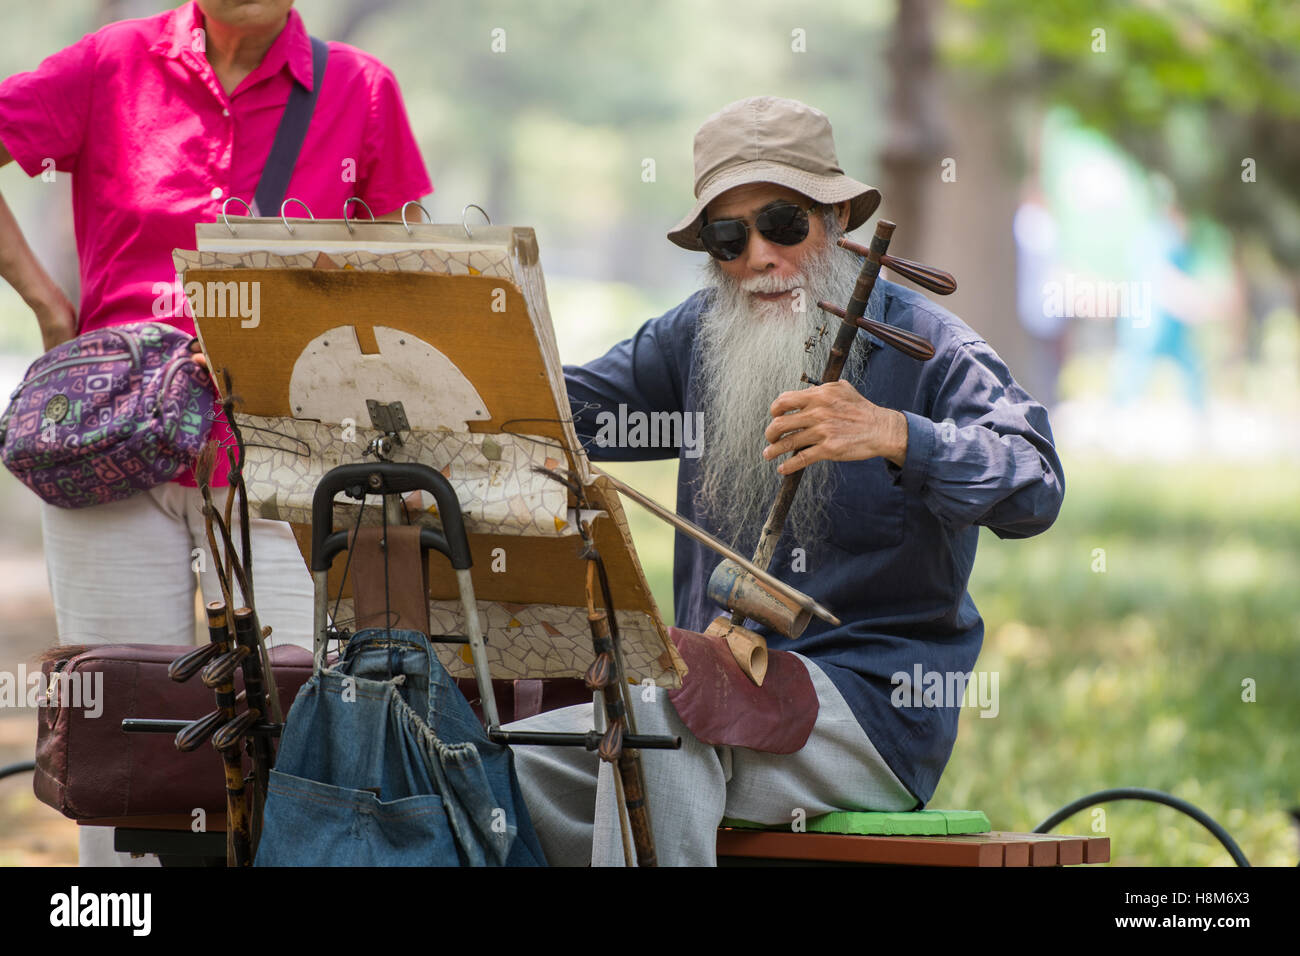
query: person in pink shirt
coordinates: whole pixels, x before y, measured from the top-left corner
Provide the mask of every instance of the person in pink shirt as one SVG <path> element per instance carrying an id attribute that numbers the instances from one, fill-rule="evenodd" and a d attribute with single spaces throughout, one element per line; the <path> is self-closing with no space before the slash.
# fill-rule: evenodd
<path id="1" fill-rule="evenodd" d="M 45 59 L 35 70 L 0 81 L 0 167 L 14 160 L 29 176 L 70 174 L 81 283 L 81 306 L 75 307 L 37 260 L 0 196 L 0 273 L 33 309 L 47 349 L 91 329 L 160 318 L 158 289 L 174 285 L 173 248 L 194 248 L 194 224 L 215 221 L 229 196 L 251 202 L 292 86 L 314 87 L 311 39 L 291 0 L 198 0 L 156 16 L 113 23 Z M 69 511 L 42 503 L 45 551 L 61 644 L 194 642 L 195 569 L 206 601 L 220 598 L 207 550 L 197 489 L 190 473 L 124 501 Z M 315 108 L 285 195 L 301 200 L 320 218 L 339 218 L 346 200 L 358 196 L 381 218 L 396 218 L 404 203 L 433 192 L 392 72 L 373 56 L 332 41 Z M 253 518 L 251 524 L 259 617 L 273 628 L 271 640 L 311 646 L 312 586 L 288 524 Z M 111 851 L 111 831 L 82 827 L 82 863 L 113 865 L 128 859 Z M 193 333 L 193 320 L 185 300 L 161 313 L 162 320 Z M 218 421 L 213 438 L 230 434 Z"/>

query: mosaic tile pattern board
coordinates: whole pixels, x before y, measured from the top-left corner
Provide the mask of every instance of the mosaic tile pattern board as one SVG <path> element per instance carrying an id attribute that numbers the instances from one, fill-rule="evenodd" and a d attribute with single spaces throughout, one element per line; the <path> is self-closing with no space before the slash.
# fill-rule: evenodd
<path id="1" fill-rule="evenodd" d="M 592 646 L 585 608 L 538 604 L 521 605 L 479 600 L 479 618 L 487 639 L 489 667 L 494 677 L 509 675 L 536 677 L 582 677 L 592 660 Z M 619 611 L 617 617 L 625 650 L 625 660 L 630 678 L 638 680 L 671 667 L 667 658 L 659 660 L 648 657 L 655 645 L 655 624 L 648 614 Z M 434 635 L 464 635 L 464 626 L 460 601 L 430 601 L 431 630 Z M 453 678 L 473 678 L 472 661 L 467 645 L 435 644 L 435 651 Z M 354 618 L 351 598 L 339 601 L 336 620 L 346 624 Z"/>
<path id="2" fill-rule="evenodd" d="M 487 534 L 577 535 L 578 529 L 571 523 L 567 492 L 560 484 L 532 471 L 532 467 L 558 468 L 562 463 L 545 444 L 514 435 L 422 430 L 410 432 L 391 454 L 392 461 L 428 464 L 447 478 L 456 492 L 469 533 Z M 248 448 L 245 477 L 251 501 L 257 501 L 261 516 L 309 525 L 314 490 L 325 473 L 336 466 L 358 460 L 358 452 L 382 432 L 359 424 L 347 432 L 338 424 L 250 415 L 236 419 L 258 443 Z M 336 526 L 355 523 L 356 506 L 336 505 Z M 419 511 L 437 514 L 431 495 L 415 504 Z"/>
<path id="3" fill-rule="evenodd" d="M 197 227 L 197 249 L 173 253 L 211 366 L 231 369 L 237 420 L 245 431 L 250 502 L 257 514 L 290 522 L 306 558 L 309 550 L 311 497 L 322 474 L 339 464 L 366 461 L 365 448 L 378 434 L 366 402 L 401 402 L 410 425 L 391 458 L 428 464 L 448 478 L 462 504 L 474 562 L 473 576 L 494 678 L 581 676 L 592 659 L 576 497 L 533 467 L 572 471 L 582 480 L 586 516 L 609 571 L 630 679 L 678 687 L 686 668 L 669 639 L 637 559 L 617 493 L 592 473 L 574 432 L 533 231 L 520 228 L 447 226 L 291 220 L 292 236 L 280 220 L 232 219 Z M 429 589 L 435 631 L 465 633 L 451 570 L 436 558 L 430 562 Z M 340 621 L 350 615 L 350 594 L 339 559 L 331 573 L 330 603 L 340 600 Z M 407 509 L 417 523 L 439 526 L 433 500 L 411 496 Z M 341 497 L 334 508 L 336 529 L 355 523 L 358 506 Z M 443 660 L 457 677 L 471 674 L 453 646 Z M 229 305 L 256 300 L 259 315 Z M 366 515 L 378 521 L 378 500 L 372 498 Z M 239 300 L 247 284 L 259 293 Z"/>

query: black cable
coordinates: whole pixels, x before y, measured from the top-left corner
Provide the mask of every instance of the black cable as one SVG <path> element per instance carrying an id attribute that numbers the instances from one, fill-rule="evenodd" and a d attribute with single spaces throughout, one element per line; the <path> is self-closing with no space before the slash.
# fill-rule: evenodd
<path id="1" fill-rule="evenodd" d="M 0 767 L 0 779 L 23 772 L 31 772 L 36 769 L 36 765 L 35 761 L 25 761 Z"/>
<path id="2" fill-rule="evenodd" d="M 1060 823 L 1081 810 L 1102 803 L 1128 799 L 1149 801 L 1171 807 L 1191 817 L 1212 833 L 1225 848 L 1238 866 L 1243 867 L 1251 866 L 1244 854 L 1223 827 L 1203 811 L 1191 804 L 1164 792 L 1145 788 L 1114 788 L 1093 793 L 1074 801 L 1051 814 L 1031 832 L 1038 833 L 1047 833 Z"/>

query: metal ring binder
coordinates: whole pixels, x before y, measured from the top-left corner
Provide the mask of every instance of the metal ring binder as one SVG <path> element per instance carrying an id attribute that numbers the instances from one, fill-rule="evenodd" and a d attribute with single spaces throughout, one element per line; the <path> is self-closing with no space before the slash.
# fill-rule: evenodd
<path id="1" fill-rule="evenodd" d="M 466 233 L 468 238 L 473 239 L 473 234 L 466 221 L 466 214 L 469 209 L 477 209 L 484 217 L 488 225 L 491 225 L 490 217 L 482 207 L 474 203 L 468 203 L 462 210 L 462 226 Z"/>
<path id="2" fill-rule="evenodd" d="M 348 208 L 351 203 L 360 203 L 366 210 L 369 215 L 371 221 L 375 221 L 375 217 L 372 210 L 366 202 L 359 197 L 354 196 L 346 200 L 343 205 L 343 220 L 348 229 L 349 234 L 353 234 L 355 230 L 348 215 Z"/>
<path id="3" fill-rule="evenodd" d="M 302 200 L 291 197 L 285 199 L 282 203 L 280 209 L 280 213 L 282 221 L 290 234 L 294 234 L 295 230 L 289 223 L 285 214 L 285 207 L 290 203 L 296 203 L 302 206 L 307 212 L 309 217 L 315 221 L 315 217 L 310 208 Z"/>
<path id="4" fill-rule="evenodd" d="M 237 201 L 244 205 L 247 211 L 249 216 L 253 215 L 252 208 L 248 202 L 236 196 L 230 196 L 223 202 L 221 210 L 221 217 L 225 225 L 232 235 L 237 234 L 233 226 L 229 223 L 226 211 L 226 208 L 231 201 Z"/>
<path id="5" fill-rule="evenodd" d="M 428 222 L 432 224 L 432 217 L 428 210 L 419 202 L 414 199 L 405 203 L 402 208 L 401 213 L 402 223 L 409 235 L 413 234 L 410 226 L 407 221 L 406 210 L 411 205 L 417 205 L 424 213 Z"/>

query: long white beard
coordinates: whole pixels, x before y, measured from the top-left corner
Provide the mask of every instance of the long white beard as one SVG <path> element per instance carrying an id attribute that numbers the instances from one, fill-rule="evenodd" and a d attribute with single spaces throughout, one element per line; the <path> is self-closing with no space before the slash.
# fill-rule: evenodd
<path id="1" fill-rule="evenodd" d="M 697 508 L 706 513 L 721 536 L 742 551 L 753 549 L 781 481 L 775 467 L 784 459 L 763 460 L 764 432 L 771 421 L 770 405 L 781 392 L 804 388 L 801 373 L 819 381 L 841 321 L 817 308 L 819 298 L 846 305 L 860 270 L 860 259 L 835 245 L 833 234 L 823 249 L 809 257 L 802 275 L 785 279 L 762 275 L 739 281 L 728 276 L 711 258 L 706 266 L 708 285 L 715 294 L 700 319 L 696 345 L 696 384 L 704 426 L 703 454 L 695 491 Z M 833 463 L 822 461 L 807 467 L 785 526 L 809 552 L 825 530 L 825 509 L 838 475 Z M 772 304 L 752 297 L 751 291 L 777 291 L 802 287 L 805 312 L 794 311 L 797 294 Z M 865 344 L 860 336 L 843 370 L 842 377 L 856 383 L 865 359 Z M 806 351 L 809 338 L 815 345 Z"/>

